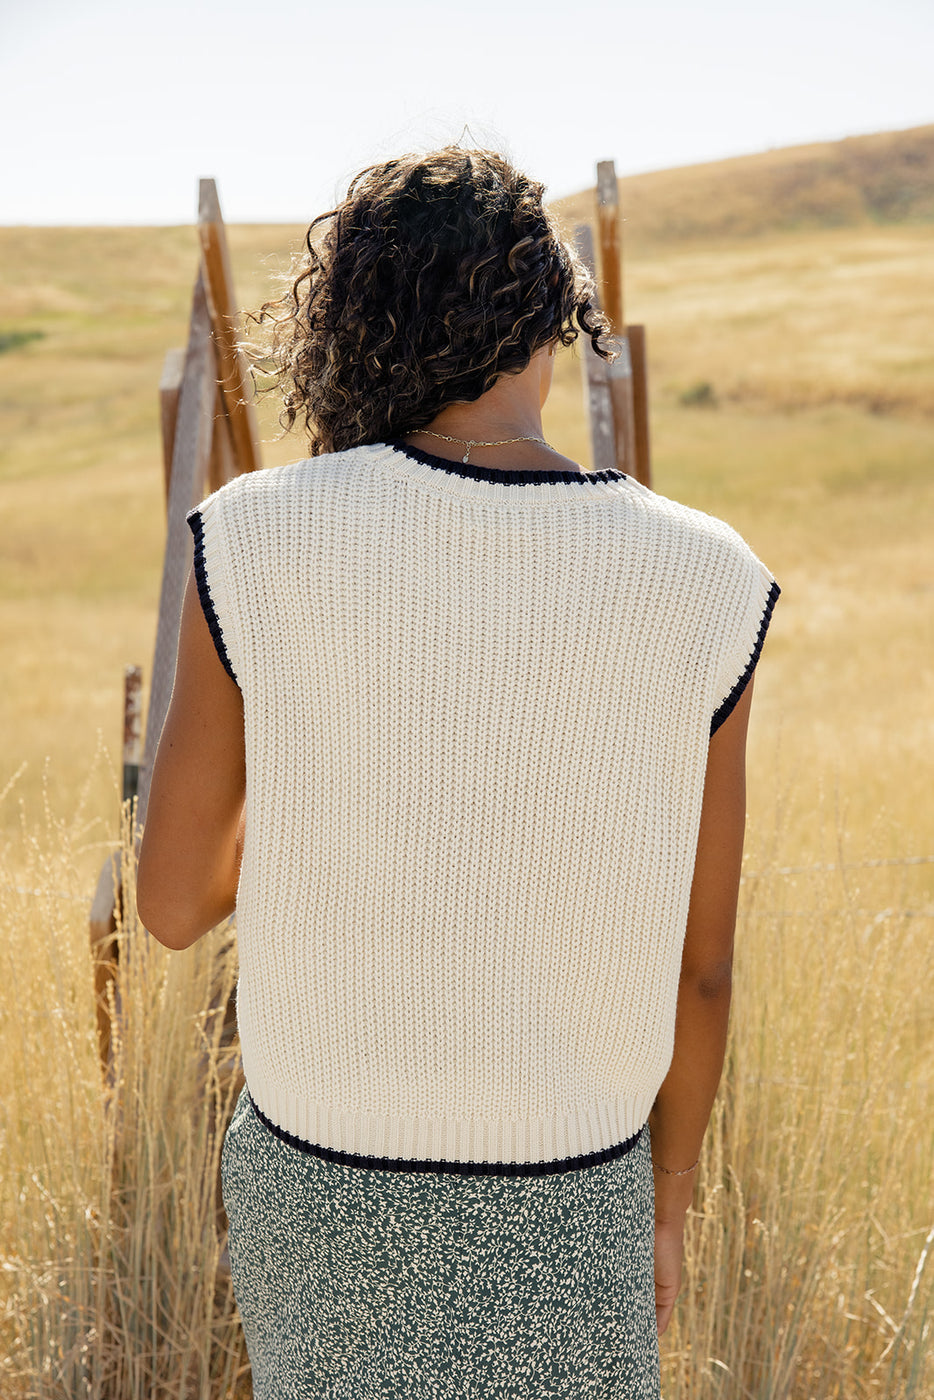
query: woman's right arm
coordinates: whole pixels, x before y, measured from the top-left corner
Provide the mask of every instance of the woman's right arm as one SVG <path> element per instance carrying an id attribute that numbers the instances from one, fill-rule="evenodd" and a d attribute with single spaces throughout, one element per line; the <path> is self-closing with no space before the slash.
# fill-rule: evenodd
<path id="1" fill-rule="evenodd" d="M 735 708 L 710 740 L 701 819 L 679 984 L 673 1059 L 649 1117 L 656 1200 L 655 1263 L 656 1312 L 659 1335 L 667 1328 L 681 1282 L 684 1220 L 692 1199 L 696 1164 L 720 1079 L 725 1052 L 730 1001 L 733 945 L 745 825 L 745 746 L 752 691 L 751 679 Z"/>
<path id="2" fill-rule="evenodd" d="M 245 783 L 244 720 L 241 692 L 222 665 L 200 604 L 193 571 L 188 581 L 182 614 L 173 694 L 155 758 L 147 816 L 140 849 L 137 880 L 137 907 L 142 924 L 162 943 L 173 949 L 185 949 L 234 911 L 242 850 Z"/>

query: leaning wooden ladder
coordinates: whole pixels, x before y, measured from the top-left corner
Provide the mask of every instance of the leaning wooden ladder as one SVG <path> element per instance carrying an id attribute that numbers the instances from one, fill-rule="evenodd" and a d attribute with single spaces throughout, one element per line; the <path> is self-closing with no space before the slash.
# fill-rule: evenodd
<path id="1" fill-rule="evenodd" d="M 185 586 L 192 559 L 192 541 L 185 515 L 202 497 L 236 475 L 262 466 L 249 372 L 239 348 L 235 295 L 228 246 L 214 179 L 200 181 L 198 227 L 202 255 L 192 298 L 187 347 L 166 352 L 159 392 L 167 520 L 167 531 L 144 745 L 141 740 L 142 678 L 140 667 L 127 668 L 125 682 L 123 763 L 123 806 L 135 829 L 143 826 L 148 801 L 153 760 L 171 697 L 177 643 Z M 90 924 L 101 1056 L 107 1066 L 114 1007 L 112 993 L 118 953 L 117 929 L 122 893 L 119 855 L 113 855 L 102 868 L 92 906 Z"/>

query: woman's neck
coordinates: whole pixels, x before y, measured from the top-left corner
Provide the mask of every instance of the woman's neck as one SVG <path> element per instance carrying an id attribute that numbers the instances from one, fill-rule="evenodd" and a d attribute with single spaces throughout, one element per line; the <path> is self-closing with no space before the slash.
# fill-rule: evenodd
<path id="1" fill-rule="evenodd" d="M 449 460 L 463 460 L 469 455 L 470 462 L 494 469 L 507 470 L 524 469 L 581 472 L 581 466 L 547 444 L 542 426 L 541 412 L 551 381 L 551 358 L 546 349 L 537 353 L 522 373 L 501 376 L 487 392 L 471 403 L 452 404 L 441 410 L 426 428 L 406 435 L 405 442 Z"/>

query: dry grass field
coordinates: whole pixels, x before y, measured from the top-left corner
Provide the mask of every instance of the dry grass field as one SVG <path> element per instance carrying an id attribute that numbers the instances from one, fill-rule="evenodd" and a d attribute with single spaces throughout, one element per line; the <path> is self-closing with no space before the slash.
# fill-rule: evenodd
<path id="1" fill-rule="evenodd" d="M 784 588 L 758 677 L 750 746 L 750 810 L 729 1063 L 698 1186 L 684 1295 L 664 1350 L 667 1400 L 934 1400 L 934 1235 L 934 1022 L 926 980 L 934 914 L 934 333 L 934 234 L 921 178 L 909 207 L 839 198 L 835 223 L 828 194 L 842 167 L 876 190 L 882 161 L 917 171 L 918 132 L 825 157 L 827 187 L 808 176 L 809 215 L 750 227 L 751 191 L 792 187 L 776 152 L 743 170 L 639 177 L 662 212 L 631 239 L 627 316 L 648 325 L 656 489 L 730 520 L 772 568 Z M 112 1084 L 101 1085 L 87 944 L 87 904 L 101 861 L 119 839 L 116 767 L 123 665 L 151 660 L 163 530 L 156 391 L 164 349 L 182 342 L 198 246 L 192 229 L 0 230 L 0 656 L 0 1049 L 8 1084 L 0 1106 L 0 1383 L 2 1395 L 117 1400 L 249 1394 L 216 1232 L 215 1161 L 230 1090 L 216 1007 L 233 958 L 206 947 L 171 956 L 147 944 L 127 911 L 120 989 L 122 1019 Z M 257 305 L 300 231 L 272 226 L 230 230 L 238 288 L 244 305 Z M 559 365 L 546 428 L 556 447 L 586 458 L 579 366 L 570 354 Z M 689 209 L 697 186 L 720 190 L 720 224 L 676 236 L 677 175 Z M 274 407 L 262 407 L 267 465 L 302 455 L 300 441 L 274 442 Z"/>

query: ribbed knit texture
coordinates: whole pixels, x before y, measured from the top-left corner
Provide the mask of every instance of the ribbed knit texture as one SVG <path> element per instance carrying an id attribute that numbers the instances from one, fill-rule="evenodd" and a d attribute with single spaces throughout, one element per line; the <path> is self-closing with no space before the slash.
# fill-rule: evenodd
<path id="1" fill-rule="evenodd" d="M 453 1163 L 543 1164 L 607 1159 L 642 1128 L 671 1059 L 678 978 L 712 721 L 735 703 L 751 673 L 778 589 L 769 573 L 730 527 L 619 477 L 511 481 L 380 444 L 237 478 L 192 513 L 201 599 L 220 653 L 244 694 L 248 821 L 237 909 L 240 966 L 238 1013 L 246 1082 L 259 1111 L 283 1132 L 362 1164 Z"/>

